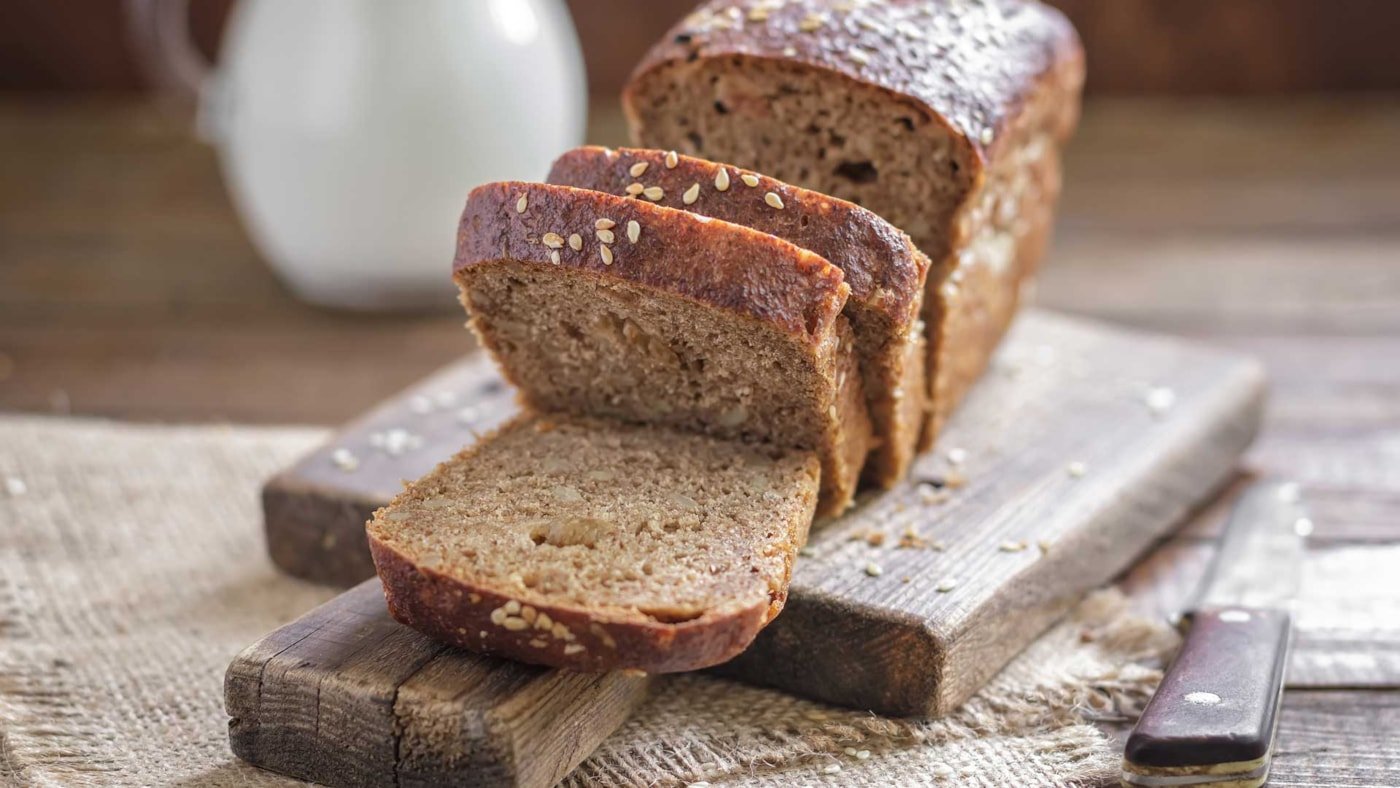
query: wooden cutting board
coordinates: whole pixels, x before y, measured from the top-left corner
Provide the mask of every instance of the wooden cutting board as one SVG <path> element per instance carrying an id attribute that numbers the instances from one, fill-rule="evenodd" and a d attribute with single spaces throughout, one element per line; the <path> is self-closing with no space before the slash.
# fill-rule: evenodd
<path id="1" fill-rule="evenodd" d="M 987 375 L 950 422 L 935 451 L 920 459 L 908 483 L 887 492 L 867 495 L 844 517 L 817 525 L 795 572 L 787 607 L 744 655 L 719 669 L 726 674 L 821 700 L 892 714 L 942 714 L 956 707 L 1085 593 L 1116 576 L 1226 480 L 1258 428 L 1264 395 L 1262 369 L 1249 360 L 1173 340 L 1032 311 L 1020 318 Z M 277 565 L 301 577 L 349 585 L 373 574 L 362 530 L 369 513 L 401 487 L 515 412 L 513 397 L 486 359 L 476 358 L 454 365 L 377 409 L 267 484 L 264 493 L 269 548 Z M 356 642 L 357 659 L 395 661 L 405 641 L 432 650 L 432 642 L 390 622 L 362 586 L 356 599 L 372 608 L 393 647 Z M 449 716 L 484 713 L 479 700 L 466 698 L 441 710 Z M 552 672 L 497 662 L 495 670 L 516 671 L 526 685 Z M 257 725 L 282 725 L 287 710 L 262 710 Z M 336 658 L 323 656 L 317 681 L 336 675 Z M 555 714 L 549 725 L 568 725 L 572 715 Z M 459 661 L 484 659 L 451 651 Z"/>

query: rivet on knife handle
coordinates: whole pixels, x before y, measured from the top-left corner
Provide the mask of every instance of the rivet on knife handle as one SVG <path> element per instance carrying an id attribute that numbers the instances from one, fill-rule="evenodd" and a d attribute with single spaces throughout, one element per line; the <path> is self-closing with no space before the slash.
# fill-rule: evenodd
<path id="1" fill-rule="evenodd" d="M 1284 610 L 1237 607 L 1209 607 L 1193 612 L 1183 646 L 1127 742 L 1121 782 L 1126 786 L 1225 786 L 1245 788 L 1262 785 L 1268 776 L 1283 684 L 1291 629 L 1290 615 Z"/>

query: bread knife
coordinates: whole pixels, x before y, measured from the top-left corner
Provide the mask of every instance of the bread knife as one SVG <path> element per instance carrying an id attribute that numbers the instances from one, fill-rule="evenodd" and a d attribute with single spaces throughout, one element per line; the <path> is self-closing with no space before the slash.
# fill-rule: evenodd
<path id="1" fill-rule="evenodd" d="M 1305 538 L 1313 528 L 1299 499 L 1297 484 L 1263 480 L 1247 488 L 1229 518 L 1216 555 L 1193 601 L 1180 621 L 1185 634 L 1182 646 L 1126 743 L 1121 784 L 1135 788 L 1190 786 L 1249 788 L 1262 785 L 1268 778 L 1291 637 L 1291 608 L 1298 591 Z"/>

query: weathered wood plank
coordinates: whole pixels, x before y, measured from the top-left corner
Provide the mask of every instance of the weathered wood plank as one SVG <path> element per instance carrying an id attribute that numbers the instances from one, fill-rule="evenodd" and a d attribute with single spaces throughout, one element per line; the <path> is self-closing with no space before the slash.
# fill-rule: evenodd
<path id="1" fill-rule="evenodd" d="M 646 695 L 650 679 L 619 674 L 587 675 L 547 670 L 461 652 L 437 644 L 389 618 L 378 580 L 369 580 L 247 648 L 230 666 L 226 679 L 226 706 L 231 718 L 230 739 L 235 755 L 258 766 L 299 778 L 336 786 L 419 785 L 552 785 L 591 752 Z"/>
<path id="2" fill-rule="evenodd" d="M 1268 786 L 1306 786 L 1320 788 L 1380 788 L 1400 785 L 1400 740 L 1394 733 L 1400 730 L 1400 691 L 1310 690 L 1289 689 L 1284 693 L 1275 745 L 1275 753 Z M 1099 727 L 1123 744 L 1132 726 L 1120 724 L 1104 724 Z"/>
<path id="3" fill-rule="evenodd" d="M 937 452 L 923 457 L 910 481 L 886 493 L 865 496 L 854 510 L 833 523 L 820 523 L 794 577 L 787 608 L 747 654 L 722 669 L 726 673 L 829 701 L 898 714 L 940 714 L 960 703 L 1086 591 L 1122 570 L 1227 478 L 1258 425 L 1262 390 L 1259 369 L 1247 361 L 1157 338 L 1032 312 L 1018 325 L 990 373 L 955 417 Z M 483 361 L 454 367 L 373 413 L 268 485 L 268 540 L 280 566 L 321 579 L 355 581 L 373 572 L 363 548 L 363 513 L 393 492 L 399 478 L 412 477 L 472 438 L 448 412 L 470 402 L 476 417 L 500 421 L 515 405 Z M 426 436 L 421 449 L 393 455 L 372 448 L 370 435 L 392 425 Z M 1170 408 L 1155 414 L 1145 399 L 1152 386 L 1169 386 L 1176 400 Z M 351 471 L 335 465 L 334 451 L 348 448 L 361 462 Z M 431 405 L 442 390 L 458 393 L 452 408 Z M 1083 464 L 1082 478 L 1071 472 L 1071 464 Z M 359 572 L 337 578 L 329 570 Z M 883 571 L 872 578 L 868 563 Z"/>
<path id="4" fill-rule="evenodd" d="M 1400 545 L 1352 545 L 1310 538 L 1302 569 L 1302 582 L 1295 610 L 1295 640 L 1287 683 L 1290 688 L 1363 687 L 1400 689 L 1400 597 L 1394 591 L 1394 567 L 1400 566 Z M 1182 611 L 1203 577 L 1214 551 L 1214 542 L 1186 536 L 1169 541 L 1125 575 L 1124 587 L 1140 611 L 1170 619 Z"/>
<path id="5" fill-rule="evenodd" d="M 1285 786 L 1400 786 L 1400 691 L 1290 691 L 1285 693 L 1277 738 L 1277 748 L 1269 785 L 1278 788 Z"/>
<path id="6" fill-rule="evenodd" d="M 1262 394 L 1260 370 L 1250 363 L 1165 340 L 1034 314 L 1019 324 L 995 365 L 940 439 L 940 452 L 920 459 L 910 483 L 869 501 L 812 537 L 810 558 L 796 568 L 787 610 L 749 651 L 722 669 L 728 673 L 826 700 L 890 713 L 939 714 L 957 706 L 1087 590 L 1105 582 L 1142 554 L 1229 476 L 1258 425 Z M 966 480 L 944 503 L 926 503 L 917 486 L 918 479 L 947 479 L 955 474 Z M 1155 416 L 1143 398 L 1151 385 L 1171 387 L 1176 399 L 1170 411 Z M 941 551 L 892 549 L 909 527 L 946 547 Z M 855 538 L 874 532 L 883 535 L 882 549 Z M 955 466 L 947 457 L 953 448 L 965 449 L 967 458 Z M 881 566 L 880 577 L 866 576 L 868 561 Z M 857 616 L 866 628 L 848 623 Z"/>

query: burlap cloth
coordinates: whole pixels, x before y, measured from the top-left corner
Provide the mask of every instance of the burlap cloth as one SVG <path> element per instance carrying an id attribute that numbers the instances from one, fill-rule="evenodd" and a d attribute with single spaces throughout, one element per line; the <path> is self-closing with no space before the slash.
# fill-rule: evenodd
<path id="1" fill-rule="evenodd" d="M 259 482 L 325 437 L 321 430 L 135 426 L 100 422 L 0 415 L 0 778 L 17 785 L 279 785 L 293 782 L 239 762 L 229 752 L 221 691 L 225 666 L 241 648 L 335 593 L 279 575 L 264 556 L 258 501 Z M 674 678 L 569 778 L 573 784 L 852 785 L 1098 785 L 1114 781 L 1119 754 L 1092 720 L 1132 716 L 1156 684 L 1162 659 L 1176 642 L 1169 627 L 1130 615 L 1120 595 L 1108 590 L 1093 596 L 1067 621 L 1045 635 L 958 713 L 941 721 L 894 720 L 829 707 L 703 675 Z"/>

